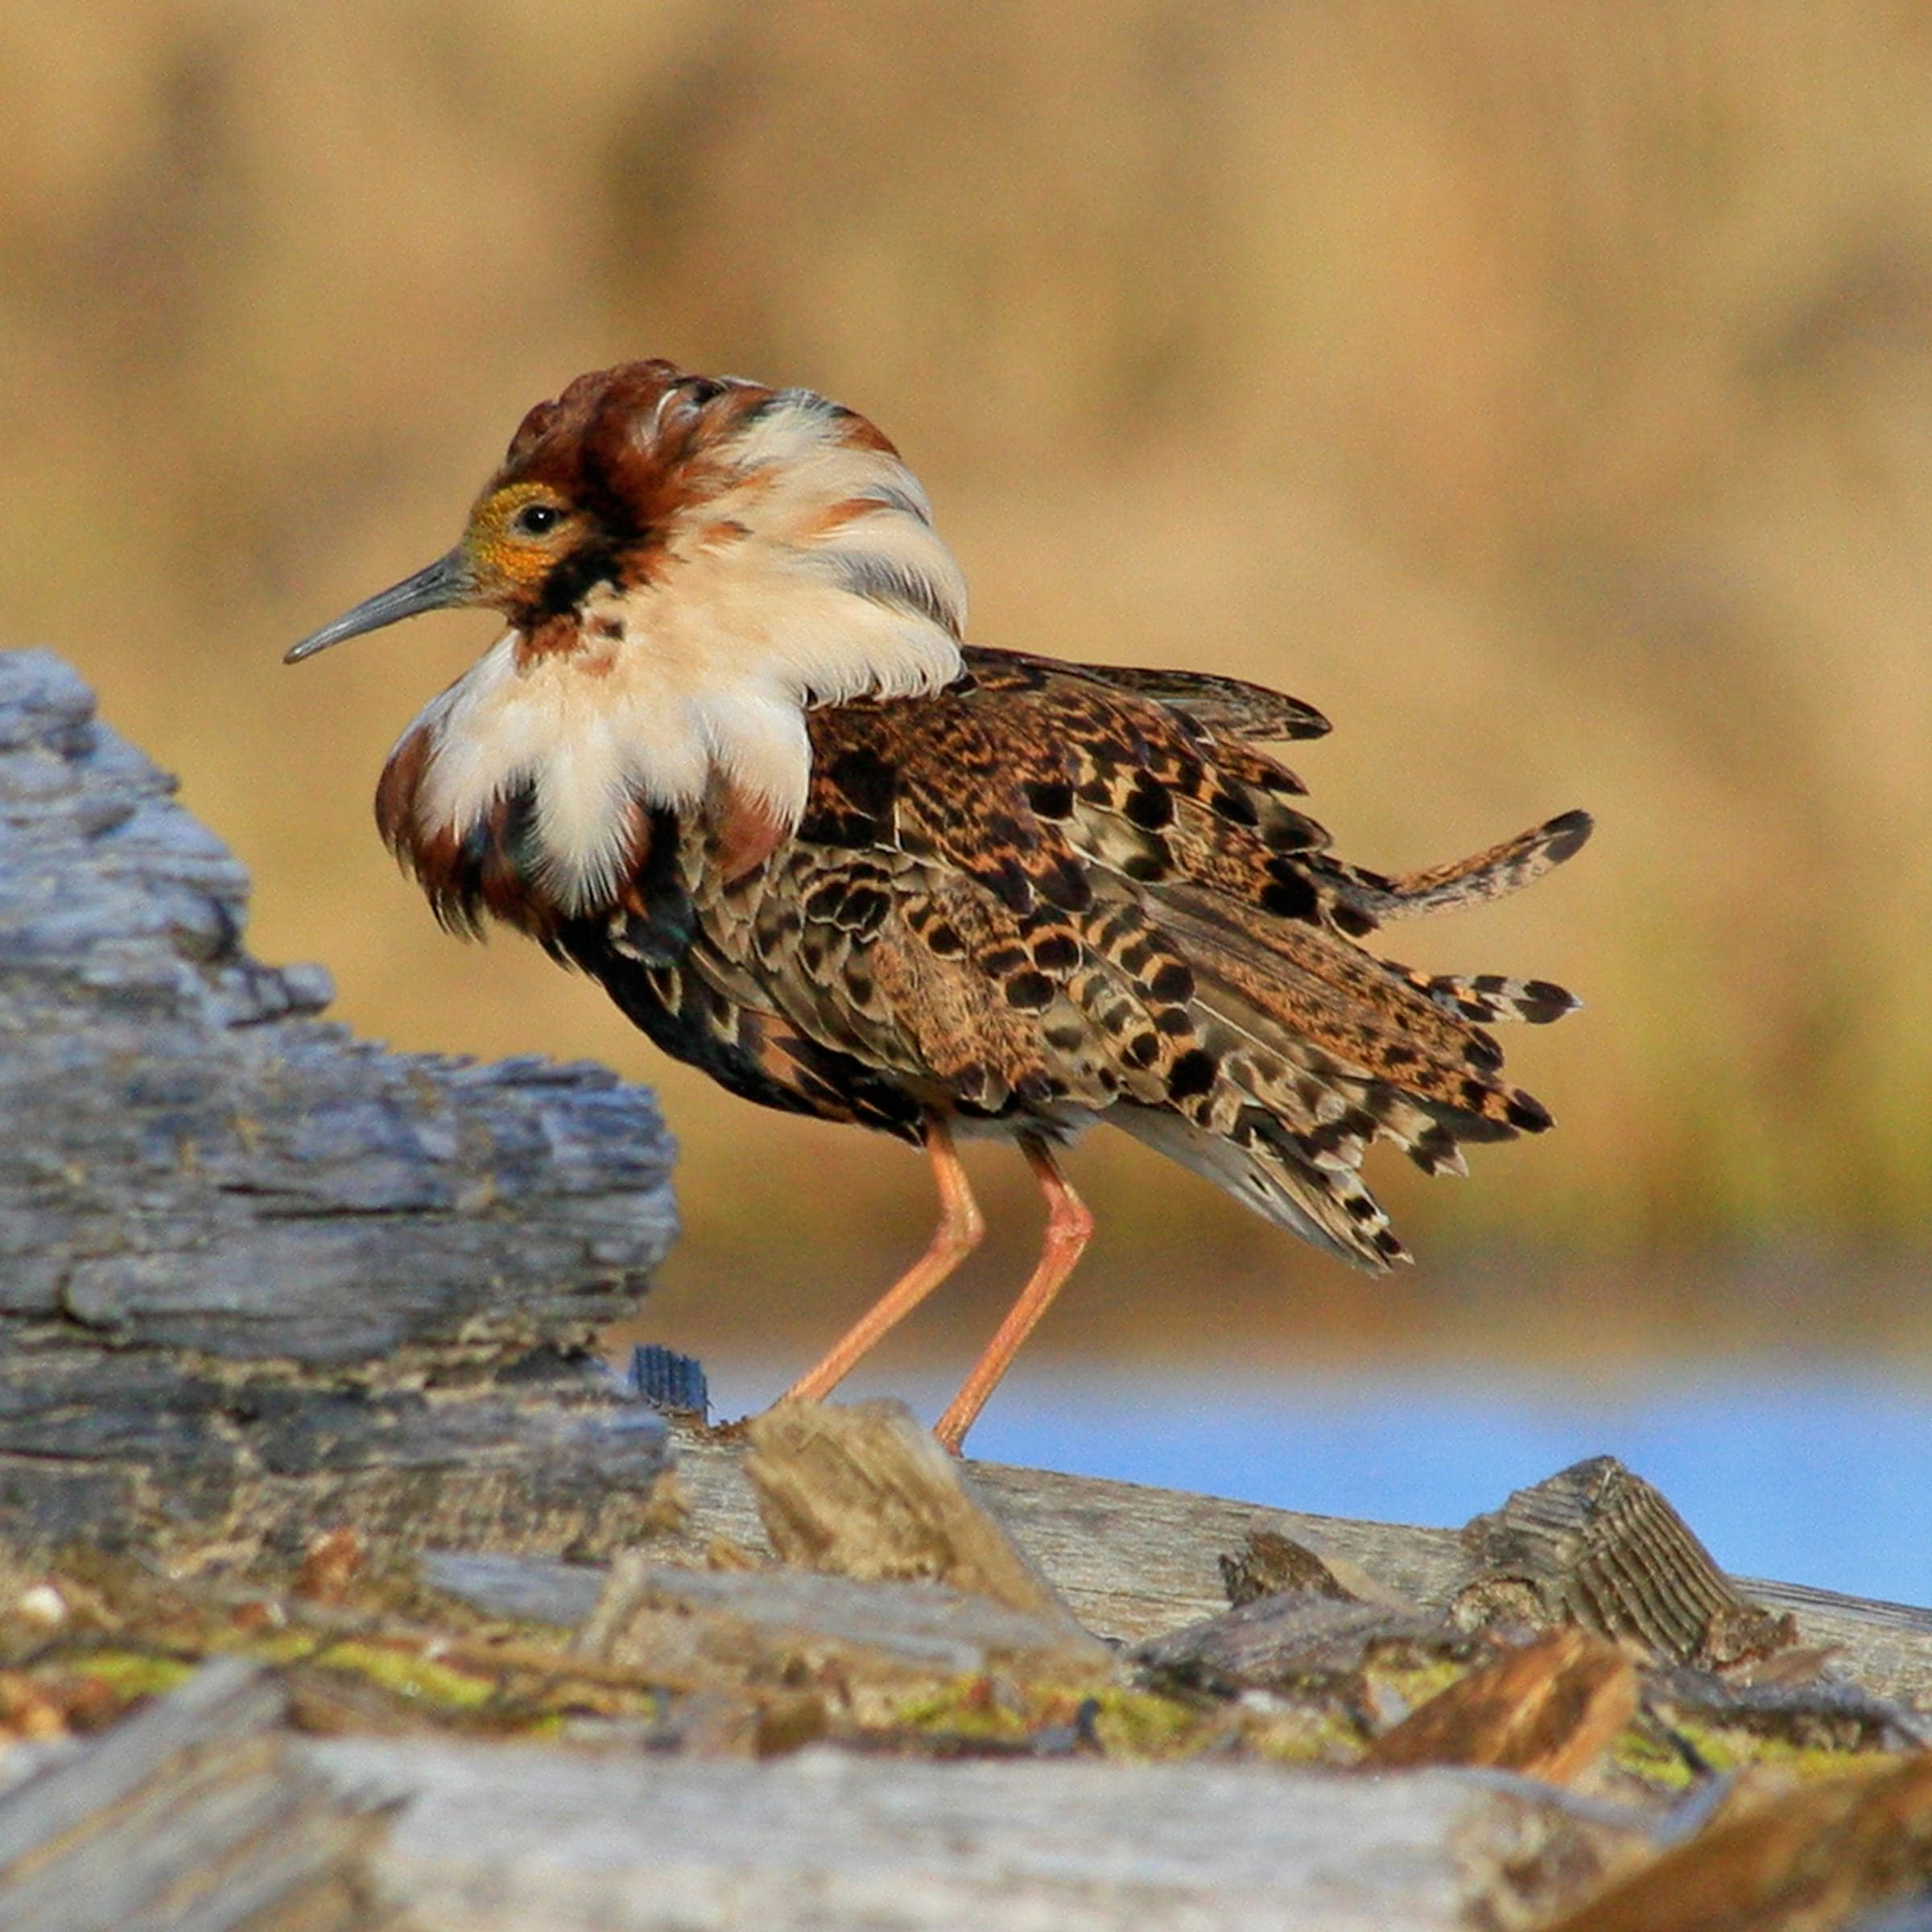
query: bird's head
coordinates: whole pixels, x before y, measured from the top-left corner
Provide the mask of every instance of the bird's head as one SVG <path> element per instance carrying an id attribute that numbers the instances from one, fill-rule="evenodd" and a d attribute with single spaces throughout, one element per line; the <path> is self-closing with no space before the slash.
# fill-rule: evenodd
<path id="1" fill-rule="evenodd" d="M 461 539 L 448 554 L 302 639 L 285 656 L 298 663 L 332 645 L 432 610 L 473 606 L 497 610 L 538 650 L 568 651 L 591 638 L 584 624 L 596 604 L 598 639 L 609 639 L 613 605 L 630 605 L 621 628 L 647 643 L 656 629 L 652 595 L 701 588 L 679 582 L 681 565 L 742 594 L 766 572 L 772 592 L 832 588 L 903 619 L 901 656 L 915 662 L 895 672 L 887 648 L 875 679 L 834 671 L 827 696 L 855 696 L 868 683 L 916 689 L 952 677 L 965 609 L 964 582 L 931 524 L 926 496 L 888 440 L 861 416 L 811 392 L 688 374 L 665 361 L 633 362 L 583 377 L 526 415 L 498 471 L 475 502 Z M 815 599 L 798 594 L 797 618 Z"/>

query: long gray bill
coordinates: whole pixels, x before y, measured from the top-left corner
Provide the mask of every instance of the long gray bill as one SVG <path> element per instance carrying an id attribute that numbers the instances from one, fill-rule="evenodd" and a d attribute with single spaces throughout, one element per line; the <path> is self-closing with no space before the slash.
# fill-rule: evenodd
<path id="1" fill-rule="evenodd" d="M 475 580 L 469 557 L 460 546 L 402 581 L 366 599 L 342 616 L 302 639 L 285 653 L 284 663 L 297 663 L 335 644 L 427 612 L 464 605 L 472 601 Z"/>

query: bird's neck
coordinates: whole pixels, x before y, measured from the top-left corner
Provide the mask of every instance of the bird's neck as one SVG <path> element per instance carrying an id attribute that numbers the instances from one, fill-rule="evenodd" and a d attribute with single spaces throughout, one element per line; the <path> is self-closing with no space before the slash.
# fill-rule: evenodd
<path id="1" fill-rule="evenodd" d="M 956 677 L 962 664 L 954 632 L 903 603 L 855 593 L 830 576 L 711 569 L 700 556 L 678 572 L 675 596 L 658 588 L 593 592 L 574 617 L 506 637 L 418 716 L 393 751 L 377 799 L 383 836 L 436 895 L 431 878 L 499 836 L 515 844 L 497 859 L 559 914 L 572 917 L 614 904 L 642 860 L 654 812 L 704 815 L 716 825 L 721 865 L 735 873 L 759 861 L 795 828 L 806 803 L 811 758 L 804 712 L 815 704 L 930 693 Z"/>

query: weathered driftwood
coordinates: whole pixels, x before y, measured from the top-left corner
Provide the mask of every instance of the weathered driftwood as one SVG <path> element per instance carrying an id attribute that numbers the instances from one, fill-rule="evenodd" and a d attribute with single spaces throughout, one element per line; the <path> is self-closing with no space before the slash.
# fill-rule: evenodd
<path id="1" fill-rule="evenodd" d="M 1257 1530 L 1286 1537 L 1319 1554 L 1332 1553 L 1391 1596 L 1418 1608 L 1446 1612 L 1471 1583 L 1491 1574 L 1488 1544 L 1480 1534 L 1335 1518 L 1092 1478 L 968 1461 L 973 1485 L 1088 1629 L 1129 1643 L 1171 1634 L 1183 1623 L 1223 1616 L 1228 1608 L 1222 1559 L 1239 1555 Z M 1760 1579 L 1732 1579 L 1738 1593 L 1774 1612 L 1791 1613 L 1798 1645 L 1831 1647 L 1842 1672 L 1878 1696 L 1932 1704 L 1932 1612 Z M 677 1532 L 658 1547 L 700 1562 L 708 1545 L 720 1538 L 761 1557 L 772 1554 L 737 1442 L 728 1434 L 676 1422 L 679 1479 L 691 1509 Z M 1601 1483 L 1601 1468 L 1580 1464 L 1573 1482 Z"/>
<path id="2" fill-rule="evenodd" d="M 1180 1932 L 1217 1926 L 1260 1932 L 1447 1932 L 1496 1895 L 1498 1871 L 1550 1827 L 1539 1808 L 1446 1771 L 1359 1781 L 1254 1766 L 905 1763 L 810 1749 L 774 1765 L 551 1760 L 535 1776 L 526 1753 L 448 1745 L 393 1746 L 347 1740 L 311 1747 L 308 1761 L 349 1791 L 391 1791 L 405 1802 L 371 1868 L 382 1892 L 422 1931 L 786 1932 L 862 1926 L 922 1932 L 969 1926 L 989 1932 Z"/>
<path id="3" fill-rule="evenodd" d="M 1361 1932 L 1537 1924 L 1578 1932 L 1840 1932 L 1926 1876 L 1932 1786 L 1924 1753 L 1775 1795 L 1685 1806 L 1661 1850 L 1643 1819 L 1516 1777 L 1455 1769 L 1386 1772 L 1367 1780 L 1253 1763 L 922 1763 L 807 1747 L 770 1763 L 369 1736 L 314 1742 L 289 1736 L 280 1689 L 259 1669 L 223 1660 L 92 1744 L 62 1746 L 0 1795 L 0 1911 L 9 1927 L 76 1932 L 136 1924 L 160 1932 L 365 1932 L 380 1927 L 492 1932 L 889 1928 L 1177 1928 L 1218 1924 Z"/>
<path id="4" fill-rule="evenodd" d="M 1442 1612 L 1334 1598 L 1323 1593 L 1296 1590 L 1269 1595 L 1148 1639 L 1133 1648 L 1136 1659 L 1166 1683 L 1229 1695 L 1245 1688 L 1275 1689 L 1359 1676 L 1373 1655 L 1400 1657 L 1415 1664 L 1470 1662 L 1483 1654 L 1485 1646 L 1478 1637 L 1455 1627 Z"/>
<path id="5" fill-rule="evenodd" d="M 11 1932 L 121 1932 L 134 1926 L 186 1932 L 222 1932 L 230 1927 L 283 1926 L 308 1932 L 357 1932 L 380 1923 L 365 1866 L 385 1831 L 380 1797 L 307 1764 L 283 1726 L 287 1698 L 270 1674 L 233 1659 L 208 1664 L 176 1693 L 136 1712 L 101 1744 L 50 1753 L 47 1764 L 0 1794 L 0 1917 Z"/>
<path id="6" fill-rule="evenodd" d="M 1404 1598 L 1364 1567 L 1405 1552 L 1399 1532 L 1333 1522 L 1292 1546 L 1280 1515 L 1249 1523 L 1238 1555 L 1195 1554 L 1199 1574 L 1218 1570 L 1247 1601 L 1117 1657 L 1111 1682 L 1278 1693 L 1314 1729 L 1241 1712 L 1219 1737 L 1197 1731 L 1190 1752 L 1334 1753 L 1335 1730 L 1356 1734 L 1344 1755 L 1409 1807 L 1427 1787 L 1401 1772 L 1435 1762 L 1467 1767 L 1460 1782 L 1517 1805 L 1508 1820 L 1479 1808 L 1457 1827 L 1472 1922 L 1534 1923 L 1581 1898 L 1574 1930 L 1643 1926 L 1662 1932 L 1823 1932 L 1932 1876 L 1932 1798 L 1919 1719 L 1856 1686 L 1819 1677 L 1819 1656 L 1724 1578 L 1663 1499 L 1618 1466 L 1599 1462 L 1566 1472 L 1472 1525 L 1435 1580 L 1434 1610 Z M 1241 1924 L 1324 1923 L 1308 1896 L 1303 1773 L 1280 1778 L 1274 1814 L 1236 1775 L 1212 1790 L 1189 1787 L 1199 1766 L 1146 1765 L 1098 1818 L 1084 1813 L 1077 1783 L 1010 1764 L 992 1815 L 961 1814 L 961 1782 L 903 1766 L 884 1796 L 867 1770 L 828 1759 L 843 1806 L 802 1843 L 785 1808 L 803 1803 L 770 1773 L 675 1797 L 675 1908 L 700 1924 L 734 1925 L 733 1908 L 777 1926 L 875 1915 L 887 1924 L 1182 1924 L 1203 1914 Z M 741 1686 L 794 1686 L 891 1736 L 890 1713 L 972 1618 L 931 1584 L 864 1584 L 778 1572 L 683 1572 L 628 1558 L 585 1625 L 589 1649 L 643 1664 L 725 1666 Z M 906 1562 L 944 1575 L 973 1483 L 907 1451 L 904 1412 L 873 1403 L 846 1412 L 788 1410 L 750 1428 L 758 1447 L 741 1465 L 773 1541 L 796 1560 L 871 1576 Z M 1735 1805 L 1710 1781 L 1663 1817 L 1554 1789 L 1653 1794 L 1720 1744 L 1748 1762 L 1752 1732 L 1847 1769 L 1819 1789 L 1767 1803 L 1748 1783 Z M 1362 1897 L 1363 1860 L 1401 1856 L 1360 1817 L 1331 1904 L 1340 1924 L 1428 1922 L 1438 1896 Z M 1135 1569 L 1145 1566 L 1150 1492 L 1084 1484 L 1078 1531 Z M 444 1824 L 398 1834 L 381 1865 L 412 1904 L 450 1910 Z M 726 1443 L 691 1442 L 683 1463 L 694 1509 L 682 1535 L 750 1535 L 737 1497 L 716 1511 Z M 1051 1649 L 989 1646 L 950 1656 L 1023 1707 L 1027 1679 L 1073 1676 Z M 1216 1807 L 1216 1868 L 1177 1875 L 1162 1821 L 1190 1804 Z M 941 1823 L 997 1870 L 997 1891 L 980 1897 L 972 1875 L 935 1868 L 923 1836 Z M 488 1813 L 469 1777 L 446 1757 L 416 1790 L 433 1808 Z M 1468 1628 L 1469 1611 L 1497 1602 L 1558 1624 L 1534 1641 Z M 558 1825 L 564 1874 L 605 1843 L 601 1825 Z M 1016 1856 L 1007 1835 L 1031 1804 L 1055 1811 Z M 1453 1678 L 1405 1715 L 1393 1683 L 1443 1678 Z M 519 1828 L 502 1859 L 525 1880 L 539 1865 Z M 904 1593 L 916 1608 L 910 1647 L 893 1653 Z M 1278 1899 L 1255 1875 L 1265 1866 L 1297 1888 Z M 823 1734 L 794 1710 L 783 1715 L 794 1736 Z M 1038 1889 L 1031 1860 L 1049 1863 L 1056 1890 Z M 1248 1587 L 1272 1566 L 1279 1587 L 1257 1597 Z M 690 1824 L 685 1806 L 707 1803 L 708 1828 Z M 1022 1757 L 1042 1754 L 1042 1731 L 1017 1744 Z M 1622 1645 L 1577 1626 L 1596 1620 L 1623 1637 Z M 741 1724 L 738 1749 L 763 1748 Z"/>
<path id="7" fill-rule="evenodd" d="M 620 1558 L 577 1645 L 582 1653 L 669 1683 L 778 1685 L 811 1680 L 849 1705 L 856 1690 L 875 1699 L 902 1697 L 910 1686 L 935 1686 L 990 1672 L 1071 1686 L 1108 1682 L 1116 1675 L 1112 1655 L 1102 1644 L 1062 1621 L 1018 1611 L 973 1594 L 929 1583 L 870 1582 L 791 1571 L 715 1572 L 646 1563 L 639 1554 Z"/>
<path id="8" fill-rule="evenodd" d="M 180 1872 L 184 1834 L 210 1872 L 194 1917 L 175 1918 L 146 1877 L 118 1879 L 109 1903 L 140 1923 L 277 1926 L 339 1922 L 287 1909 L 274 1885 L 308 1883 L 318 1858 L 370 1925 L 577 1927 L 1074 1926 L 1538 1925 L 1574 1909 L 1579 1926 L 1697 1932 L 1825 1932 L 1932 1879 L 1932 1787 L 1913 1715 L 1818 1678 L 1816 1652 L 1797 1645 L 1738 1661 L 1729 1679 L 1579 1630 L 1467 1629 L 1368 1579 L 1339 1556 L 1286 1558 L 1287 1587 L 1128 1652 L 1109 1653 L 1067 1622 L 931 1579 L 971 1571 L 1002 1538 L 952 1462 L 912 1453 L 903 1410 L 874 1405 L 783 1413 L 741 1467 L 786 1538 L 821 1568 L 749 1567 L 741 1544 L 712 1543 L 712 1568 L 658 1562 L 671 1538 L 597 1567 L 473 1554 L 382 1563 L 343 1533 L 321 1538 L 293 1575 L 166 1576 L 127 1557 L 41 1572 L 0 1565 L 0 1728 L 101 1723 L 101 1697 L 147 1653 L 163 1663 L 248 1644 L 279 1660 L 288 1714 L 307 1731 L 362 1735 L 320 1746 L 291 1742 L 271 1700 L 229 1747 L 235 1772 L 157 1749 L 140 1716 L 35 1767 L 0 1802 L 0 1923 L 19 1891 L 38 1909 L 46 1867 L 113 1833 L 127 1873 Z M 1088 1484 L 1086 1530 L 1130 1552 L 1144 1515 Z M 261 1871 L 262 1767 L 281 1794 L 288 1857 Z M 128 1796 L 177 1759 L 187 1818 Z M 516 1630 L 466 1619 L 439 1589 L 523 1620 Z M 1710 1776 L 1711 1761 L 1752 1765 L 1758 1724 L 1769 1757 L 1737 1781 Z M 1220 1665 L 1176 1690 L 1176 1658 Z M 481 1729 L 520 1738 L 515 1744 L 423 1735 Z M 385 1829 L 344 1838 L 386 1798 Z M 854 1501 L 884 1486 L 890 1505 L 872 1515 Z M 910 1558 L 922 1576 L 869 1581 Z M 1816 1781 L 1786 1797 L 1794 1765 Z M 219 1827 L 239 1849 L 210 1857 Z"/>
<path id="9" fill-rule="evenodd" d="M 630 1311 L 673 1232 L 669 1141 L 649 1095 L 597 1068 L 393 1054 L 313 1018 L 330 996 L 320 968 L 264 967 L 242 946 L 247 880 L 237 861 L 171 799 L 171 781 L 93 716 L 91 694 L 51 654 L 0 652 L 0 1520 L 13 1543 L 111 1538 L 162 1546 L 302 1535 L 334 1517 L 407 1540 L 609 1548 L 637 1531 L 663 1436 L 582 1353 L 599 1327 Z"/>

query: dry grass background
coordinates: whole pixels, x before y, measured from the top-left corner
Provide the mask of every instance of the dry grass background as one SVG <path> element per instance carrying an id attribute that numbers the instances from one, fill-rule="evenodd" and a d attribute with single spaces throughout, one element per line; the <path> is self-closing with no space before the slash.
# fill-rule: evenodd
<path id="1" fill-rule="evenodd" d="M 1183 1267 L 1246 1308 L 1297 1285 L 1300 1331 L 1364 1335 L 1461 1282 L 1501 1327 L 1519 1320 L 1498 1255 L 1564 1261 L 1591 1327 L 1637 1319 L 1601 1288 L 1673 1253 L 1876 1251 L 1913 1286 L 1932 1202 L 1932 12 L 1869 0 L 1223 5 L 1146 0 L 928 6 L 346 0 L 308 10 L 224 0 L 99 0 L 82 14 L 0 10 L 0 419 L 7 452 L 0 629 L 64 651 L 254 869 L 258 952 L 327 961 L 355 1025 L 408 1046 L 595 1056 L 660 1084 L 687 1150 L 682 1335 L 827 1333 L 918 1240 L 929 1208 L 921 1165 L 889 1146 L 759 1114 L 658 1063 L 597 998 L 514 943 L 466 950 L 440 935 L 374 841 L 368 795 L 395 730 L 488 639 L 485 619 L 436 618 L 285 671 L 285 642 L 444 549 L 522 409 L 580 369 L 644 352 L 823 388 L 877 417 L 922 473 L 974 587 L 976 638 L 1071 654 L 1232 669 L 1282 684 L 1337 720 L 1300 763 L 1348 854 L 1391 867 L 1433 861 L 1579 803 L 1603 828 L 1586 858 L 1521 901 L 1400 938 L 1421 964 L 1548 973 L 1584 992 L 1584 1016 L 1516 1043 L 1524 1075 L 1563 1120 L 1548 1141 L 1488 1152 L 1468 1184 L 1387 1178 L 1435 1275 L 1371 1295 L 1189 1180 L 1099 1136 L 1076 1166 L 1106 1219 L 1093 1269 L 1158 1289 L 1142 1299 L 1075 1294 L 1063 1334 L 1181 1335 L 1212 1324 L 1164 1278 Z M 975 1164 L 1012 1236 L 987 1274 L 1018 1265 L 1036 1217 L 1025 1179 L 992 1155 Z"/>

